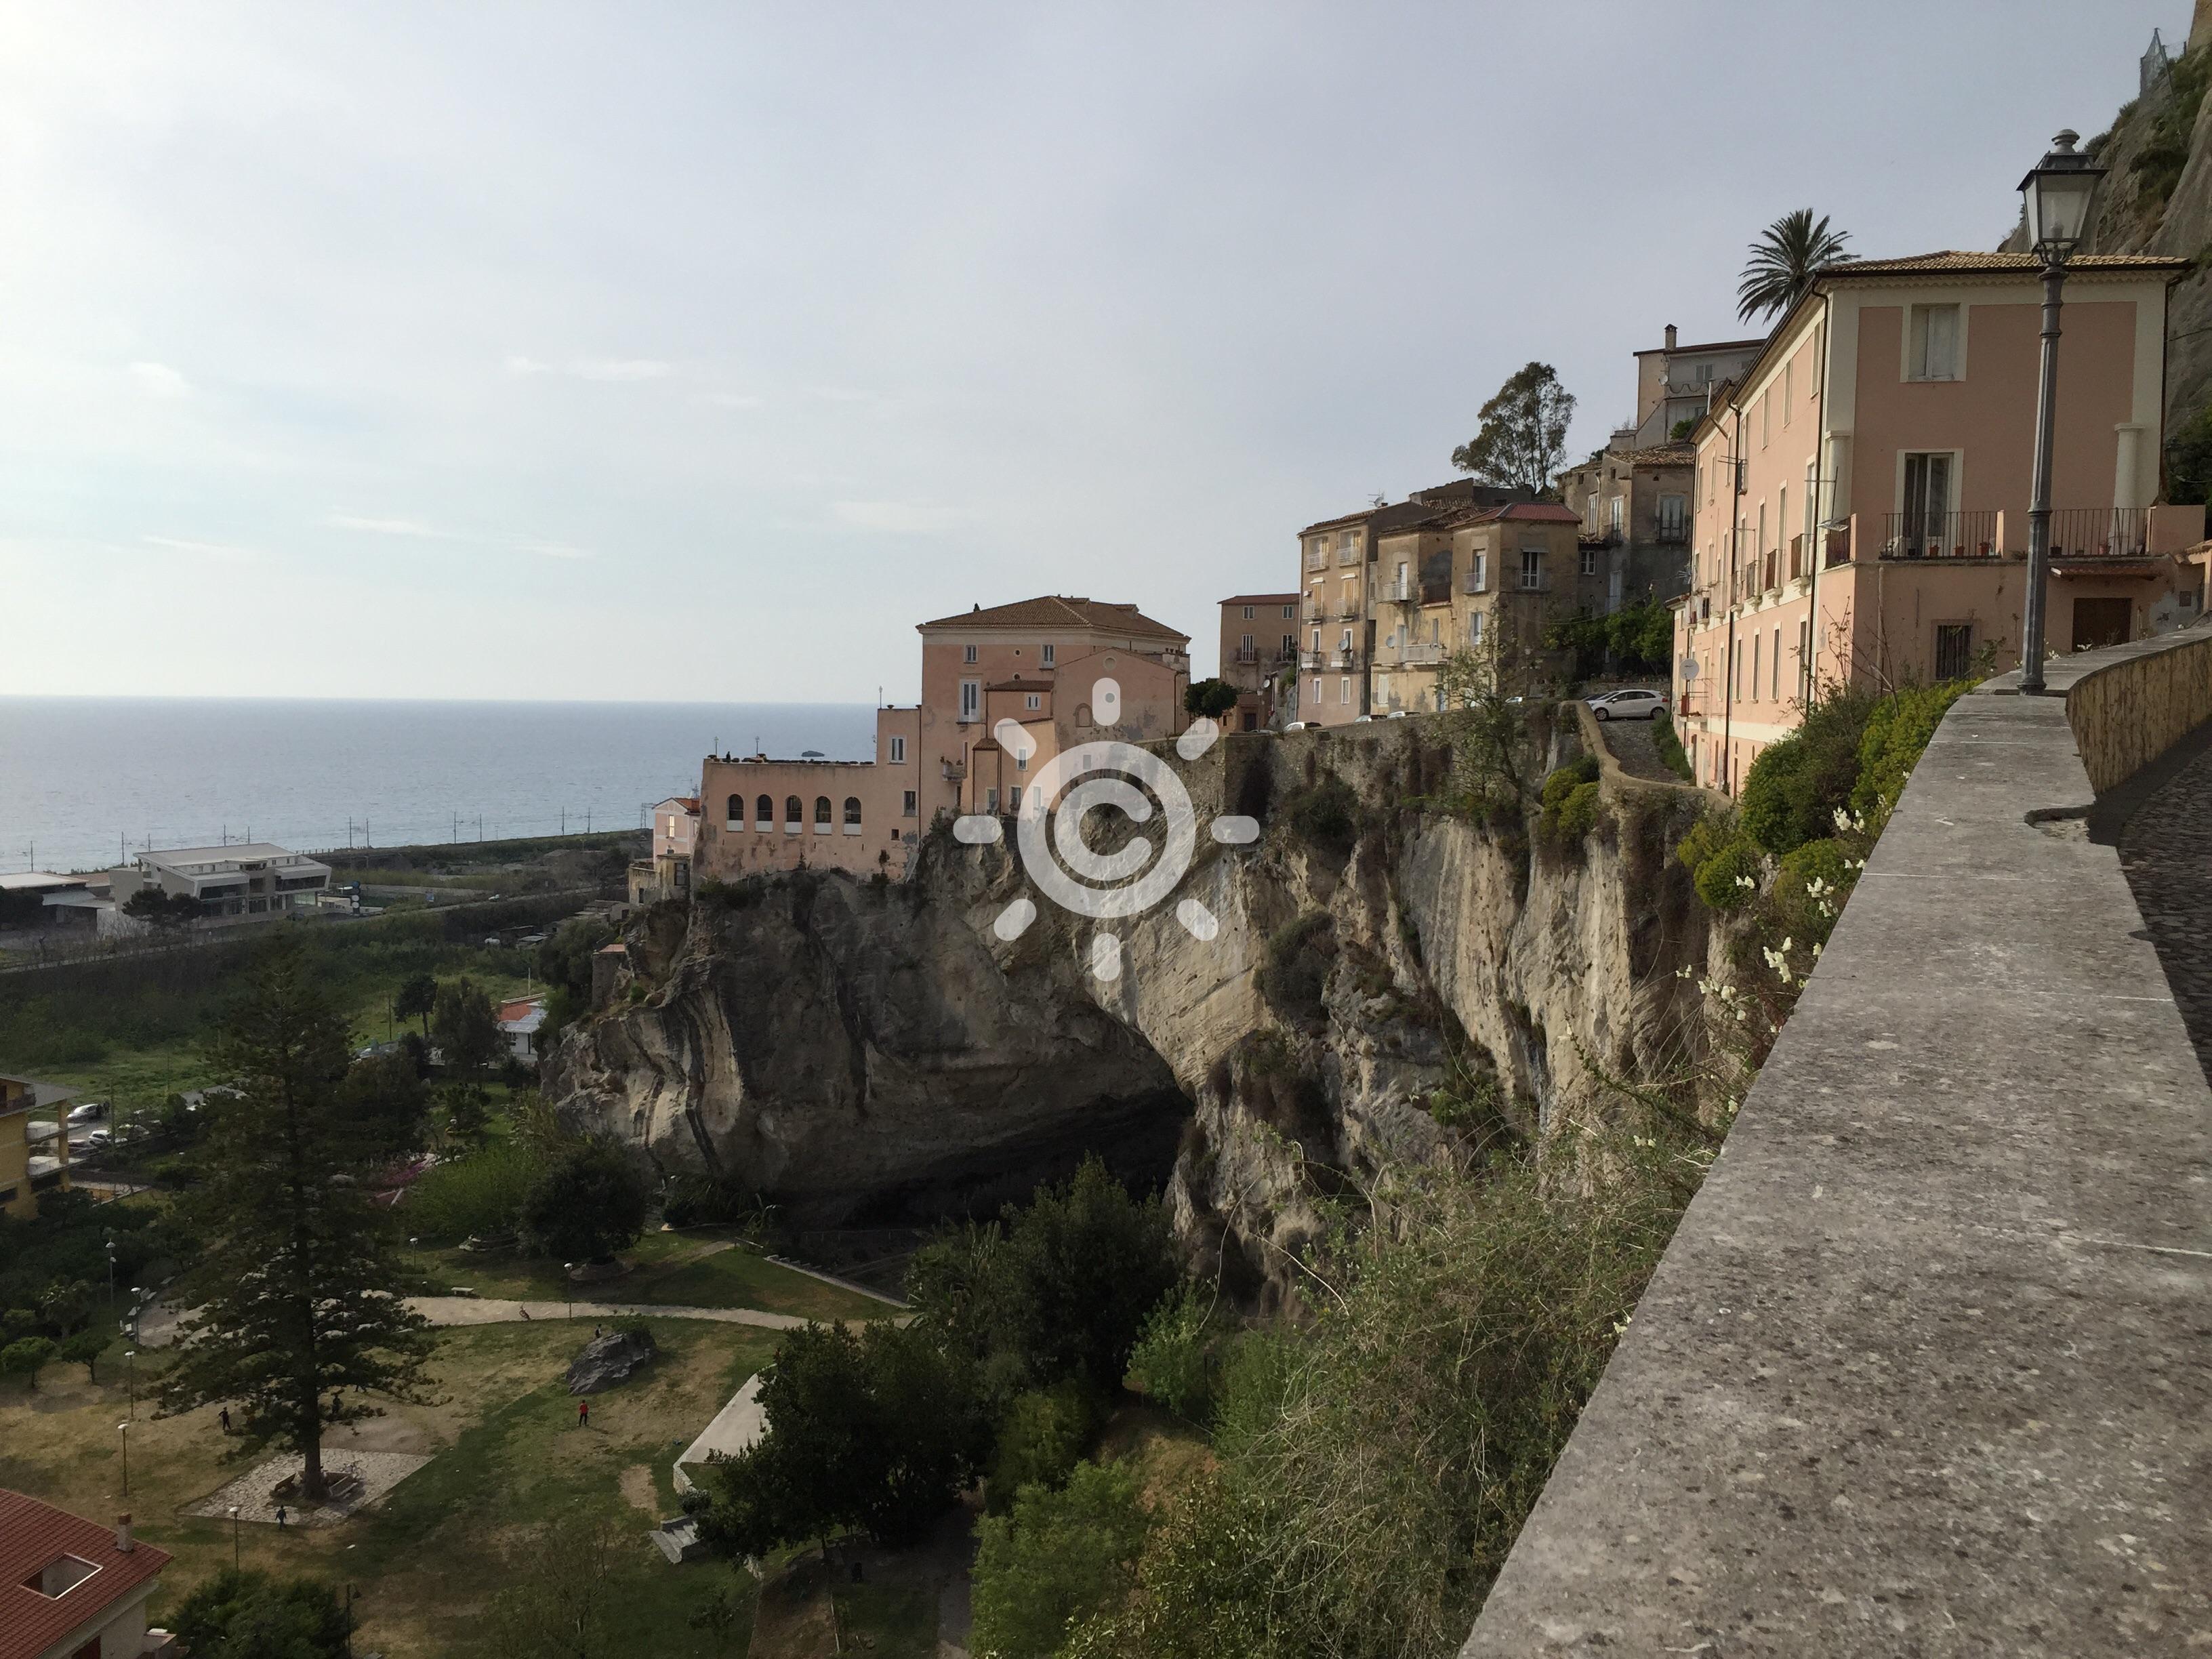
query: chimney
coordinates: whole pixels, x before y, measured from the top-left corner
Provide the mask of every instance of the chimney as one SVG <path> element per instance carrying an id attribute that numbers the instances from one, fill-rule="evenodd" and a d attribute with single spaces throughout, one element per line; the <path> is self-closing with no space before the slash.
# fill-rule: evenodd
<path id="1" fill-rule="evenodd" d="M 131 1553 L 136 1549 L 131 1533 L 131 1516 L 128 1512 L 118 1514 L 116 1523 L 116 1548 L 119 1553 Z"/>
<path id="2" fill-rule="evenodd" d="M 1670 351 L 1677 348 L 1677 330 L 1675 325 L 1670 324 L 1666 325 L 1664 331 L 1664 348 Z"/>

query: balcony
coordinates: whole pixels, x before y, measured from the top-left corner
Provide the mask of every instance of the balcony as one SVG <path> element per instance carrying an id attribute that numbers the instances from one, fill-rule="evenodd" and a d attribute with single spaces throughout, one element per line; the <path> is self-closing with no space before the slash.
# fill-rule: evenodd
<path id="1" fill-rule="evenodd" d="M 1357 670 L 1364 665 L 1364 654 L 1358 650 L 1338 647 L 1322 651 L 1307 651 L 1300 653 L 1299 662 L 1301 668 L 1311 671 L 1342 671 Z"/>
<path id="2" fill-rule="evenodd" d="M 1690 539 L 1687 519 L 1662 520 L 1656 523 L 1653 533 L 1653 540 L 1659 544 L 1680 544 L 1686 543 Z"/>
<path id="3" fill-rule="evenodd" d="M 1327 620 L 1327 606 L 1318 602 L 1308 602 L 1302 609 L 1301 615 L 1304 621 L 1308 623 L 1316 623 Z"/>
<path id="4" fill-rule="evenodd" d="M 1233 663 L 1242 665 L 1251 665 L 1258 664 L 1262 659 L 1261 651 L 1255 647 L 1239 647 L 1233 650 L 1231 659 Z"/>
<path id="5" fill-rule="evenodd" d="M 1999 514 L 1993 509 L 1944 513 L 1893 513 L 1885 514 L 1879 557 L 1886 560 L 1990 558 L 2000 556 Z"/>
<path id="6" fill-rule="evenodd" d="M 941 762 L 942 775 L 945 781 L 964 781 L 968 775 L 969 769 L 965 761 L 957 761 L 947 758 Z"/>
<path id="7" fill-rule="evenodd" d="M 1334 608 L 1335 619 L 1340 621 L 1350 621 L 1360 619 L 1364 615 L 1363 608 L 1358 600 L 1340 600 Z"/>
<path id="8" fill-rule="evenodd" d="M 1470 569 L 1462 574 L 1462 591 L 1468 594 L 1480 594 L 1488 592 L 1487 574 L 1486 571 Z"/>
<path id="9" fill-rule="evenodd" d="M 1416 592 L 1416 586 L 1408 575 L 1401 575 L 1385 584 L 1381 591 L 1381 598 L 1387 602 L 1402 604 L 1413 602 Z"/>
<path id="10" fill-rule="evenodd" d="M 1361 557 L 1360 549 L 1356 544 L 1339 548 L 1336 561 L 1340 566 L 1354 566 L 1360 562 Z"/>
<path id="11" fill-rule="evenodd" d="M 1307 553 L 1304 568 L 1308 573 L 1320 572 L 1327 568 L 1328 564 L 1328 556 L 1326 551 L 1315 551 Z"/>
<path id="12" fill-rule="evenodd" d="M 2051 514 L 2050 556 L 2055 560 L 2140 559 L 2150 556 L 2149 511 L 2144 508 L 2057 508 Z"/>
<path id="13" fill-rule="evenodd" d="M 1401 647 L 1400 660 L 1401 665 L 1408 666 L 1430 665 L 1440 663 L 1446 653 L 1441 642 L 1408 642 Z"/>

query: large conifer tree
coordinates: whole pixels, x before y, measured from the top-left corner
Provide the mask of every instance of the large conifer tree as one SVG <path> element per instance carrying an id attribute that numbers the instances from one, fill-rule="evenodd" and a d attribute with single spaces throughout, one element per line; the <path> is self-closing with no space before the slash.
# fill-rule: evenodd
<path id="1" fill-rule="evenodd" d="M 205 1300 L 183 1327 L 179 1362 L 162 1386 L 165 1413 L 219 1402 L 240 1406 L 246 1434 L 303 1454 L 302 1493 L 313 1502 L 327 1495 L 321 1442 L 335 1425 L 382 1413 L 363 1396 L 422 1399 L 428 1323 L 404 1305 L 391 1218 L 371 1201 L 365 1178 L 383 1151 L 354 1115 L 332 1108 L 350 1058 L 349 1026 L 315 978 L 295 938 L 274 940 L 252 967 L 247 988 L 210 1046 L 210 1060 L 241 1089 L 235 1100 L 214 1099 L 200 1152 L 201 1182 L 186 1200 L 206 1245 L 195 1277 Z"/>

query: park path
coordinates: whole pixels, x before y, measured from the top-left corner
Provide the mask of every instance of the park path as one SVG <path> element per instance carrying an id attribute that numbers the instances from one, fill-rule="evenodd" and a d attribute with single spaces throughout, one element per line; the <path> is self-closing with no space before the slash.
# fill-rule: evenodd
<path id="1" fill-rule="evenodd" d="M 521 1300 L 468 1297 L 425 1297 L 409 1299 L 408 1305 L 437 1327 L 460 1327 L 506 1322 L 583 1321 L 604 1322 L 623 1318 L 677 1318 L 733 1323 L 778 1330 L 795 1328 L 809 1322 L 802 1317 L 746 1308 Z M 172 1341 L 185 1310 L 164 1300 L 149 1307 L 141 1318 L 138 1341 L 147 1348 L 166 1346 Z"/>
<path id="2" fill-rule="evenodd" d="M 1655 722 L 1647 720 L 1632 720 L 1599 721 L 1607 745 L 1626 774 L 1639 779 L 1679 786 L 1685 782 L 1660 757 L 1655 743 Z"/>

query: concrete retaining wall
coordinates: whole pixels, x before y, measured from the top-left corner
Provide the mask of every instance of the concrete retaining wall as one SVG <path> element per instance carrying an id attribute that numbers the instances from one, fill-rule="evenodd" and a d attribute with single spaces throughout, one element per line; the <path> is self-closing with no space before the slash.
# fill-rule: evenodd
<path id="1" fill-rule="evenodd" d="M 2091 842 L 2081 821 L 2095 793 L 2060 696 L 2026 698 L 1997 682 L 1954 707 L 1917 767 L 1822 959 L 1656 1275 L 1463 1650 L 1466 1656 L 1758 1656 L 2195 1654 L 2212 1619 L 2212 1098 L 2112 848 Z M 2054 691 L 2094 686 L 2082 704 L 2100 771 L 2156 751 L 2188 711 L 2158 701 L 2162 677 L 2201 674 L 2203 638 L 2172 637 L 2052 664 Z"/>

